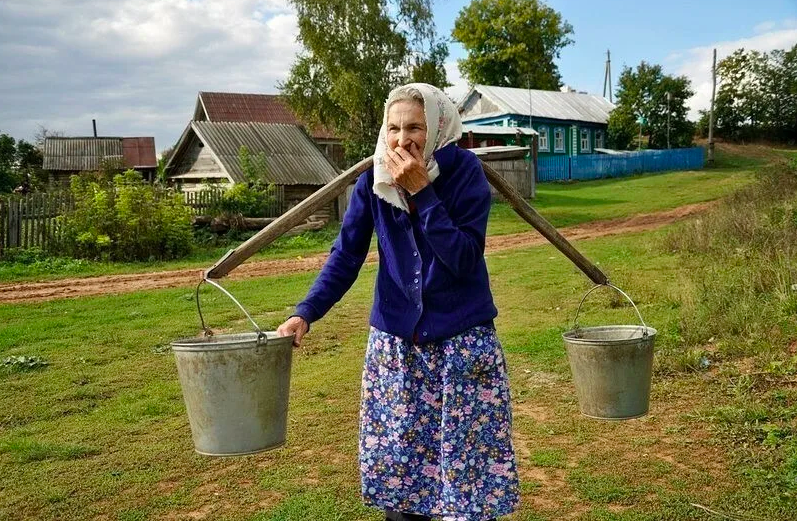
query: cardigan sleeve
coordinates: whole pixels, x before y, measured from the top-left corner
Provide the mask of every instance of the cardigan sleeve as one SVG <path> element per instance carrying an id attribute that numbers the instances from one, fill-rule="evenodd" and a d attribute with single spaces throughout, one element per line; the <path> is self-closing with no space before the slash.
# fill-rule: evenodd
<path id="1" fill-rule="evenodd" d="M 295 315 L 305 319 L 309 324 L 322 318 L 343 296 L 350 288 L 356 279 L 368 253 L 374 228 L 374 221 L 370 201 L 369 173 L 364 173 L 357 181 L 338 236 L 333 244 L 330 254 L 323 267 L 304 300 L 297 305 Z"/>
<path id="2" fill-rule="evenodd" d="M 457 277 L 466 276 L 473 271 L 484 254 L 486 232 L 491 202 L 491 196 L 488 183 L 478 158 L 471 155 L 453 174 L 452 182 L 457 182 L 455 201 L 450 210 L 445 207 L 430 184 L 412 196 L 419 213 L 421 228 L 436 256 L 447 269 Z"/>

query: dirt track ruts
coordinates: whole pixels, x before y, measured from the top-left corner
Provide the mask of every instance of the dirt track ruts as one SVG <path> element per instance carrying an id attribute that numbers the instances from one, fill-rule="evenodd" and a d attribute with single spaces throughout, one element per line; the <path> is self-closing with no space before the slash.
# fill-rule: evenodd
<path id="1" fill-rule="evenodd" d="M 0 284 L 0 303 L 20 303 L 128 292 L 176 287 L 188 287 L 197 283 L 203 269 L 195 268 L 169 271 L 63 279 L 51 281 Z M 560 229 L 561 233 L 569 240 L 576 241 L 611 235 L 651 230 L 706 210 L 713 203 L 698 203 L 660 212 L 637 215 L 625 218 L 591 222 Z M 243 264 L 234 270 L 229 277 L 233 279 L 241 279 L 319 270 L 329 254 L 323 253 L 302 258 L 253 261 Z M 534 230 L 523 233 L 487 237 L 486 254 L 505 250 L 542 244 L 547 240 Z M 376 262 L 376 253 L 370 253 L 366 262 Z"/>

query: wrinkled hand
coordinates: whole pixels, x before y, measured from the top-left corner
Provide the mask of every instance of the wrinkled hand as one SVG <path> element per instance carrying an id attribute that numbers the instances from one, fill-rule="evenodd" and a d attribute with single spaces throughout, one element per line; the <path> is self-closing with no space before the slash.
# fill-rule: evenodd
<path id="1" fill-rule="evenodd" d="M 411 143 L 410 152 L 398 146 L 394 150 L 387 149 L 384 159 L 385 164 L 395 183 L 403 188 L 413 195 L 420 191 L 430 183 L 425 161 L 423 159 L 421 152 L 415 143 Z"/>
<path id="2" fill-rule="evenodd" d="M 309 325 L 302 317 L 294 316 L 289 318 L 277 328 L 277 335 L 281 337 L 294 335 L 293 345 L 296 347 L 300 346 L 302 338 L 309 331 Z"/>

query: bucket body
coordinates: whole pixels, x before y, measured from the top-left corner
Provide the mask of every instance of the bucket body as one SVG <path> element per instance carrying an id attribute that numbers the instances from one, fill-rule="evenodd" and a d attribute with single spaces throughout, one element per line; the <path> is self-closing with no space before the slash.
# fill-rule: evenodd
<path id="1" fill-rule="evenodd" d="M 640 417 L 648 413 L 653 357 L 653 346 L 657 331 L 651 327 L 631 325 L 578 328 L 562 334 L 572 373 L 581 413 L 591 418 L 620 420 Z"/>
<path id="2" fill-rule="evenodd" d="M 250 454 L 278 447 L 285 443 L 287 431 L 287 417 L 293 336 L 279 337 L 273 332 L 260 334 L 253 332 L 176 340 L 171 344 L 175 354 L 180 383 L 190 423 L 195 450 L 201 454 L 213 456 L 232 456 Z"/>

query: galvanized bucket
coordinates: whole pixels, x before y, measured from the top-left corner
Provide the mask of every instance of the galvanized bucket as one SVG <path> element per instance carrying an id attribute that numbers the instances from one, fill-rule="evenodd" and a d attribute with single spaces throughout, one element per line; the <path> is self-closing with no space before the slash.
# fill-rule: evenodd
<path id="1" fill-rule="evenodd" d="M 204 325 L 199 298 L 199 283 L 196 293 L 197 305 L 205 337 L 181 339 L 171 343 L 175 355 L 180 383 L 189 419 L 195 450 L 200 454 L 212 456 L 234 456 L 251 454 L 279 447 L 285 443 L 287 431 L 287 417 L 293 336 L 279 337 L 273 332 L 263 332 L 244 308 L 229 292 L 210 279 L 204 281 L 218 288 L 234 301 L 254 326 L 255 331 L 250 333 L 215 335 Z"/>
<path id="2" fill-rule="evenodd" d="M 577 312 L 573 330 L 564 333 L 563 338 L 572 373 L 581 413 L 591 418 L 617 420 L 637 418 L 648 413 L 653 357 L 653 346 L 657 331 L 647 326 L 633 301 L 620 289 L 610 284 L 605 284 L 619 292 L 630 301 L 643 325 L 619 325 L 582 328 L 578 326 L 578 315 L 587 296 L 602 285 L 596 286 L 589 290 L 582 299 Z"/>

